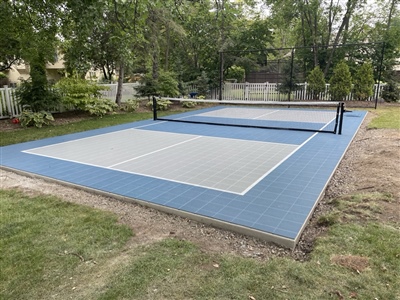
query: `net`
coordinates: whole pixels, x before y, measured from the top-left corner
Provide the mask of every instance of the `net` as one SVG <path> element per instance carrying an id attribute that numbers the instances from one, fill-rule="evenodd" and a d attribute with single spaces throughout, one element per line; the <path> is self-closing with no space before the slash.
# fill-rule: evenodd
<path id="1" fill-rule="evenodd" d="M 176 122 L 225 126 L 249 127 L 253 128 L 274 129 L 303 131 L 318 132 L 324 132 L 338 134 L 342 134 L 343 115 L 345 111 L 343 102 L 287 102 L 243 101 L 228 101 L 173 98 L 159 98 L 153 97 L 153 108 L 154 120 L 171 121 Z M 181 106 L 185 107 L 195 105 L 195 109 L 188 112 L 168 115 L 169 116 L 159 116 L 159 111 L 166 101 L 170 101 L 174 106 Z"/>

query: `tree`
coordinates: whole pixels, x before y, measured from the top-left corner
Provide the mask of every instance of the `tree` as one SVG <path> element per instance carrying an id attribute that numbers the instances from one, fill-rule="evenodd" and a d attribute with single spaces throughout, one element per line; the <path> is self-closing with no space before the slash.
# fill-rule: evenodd
<path id="1" fill-rule="evenodd" d="M 333 74 L 329 82 L 330 84 L 330 92 L 332 100 L 337 100 L 339 101 L 344 99 L 351 91 L 352 85 L 352 81 L 351 74 L 347 65 L 345 61 L 342 61 L 336 65 L 334 69 Z"/>
<path id="2" fill-rule="evenodd" d="M 47 111 L 53 108 L 53 109 L 60 103 L 61 99 L 59 94 L 54 90 L 50 86 L 47 81 L 45 65 L 45 60 L 43 56 L 39 54 L 36 59 L 32 59 L 30 64 L 31 72 L 30 70 L 31 79 L 22 83 L 16 91 L 16 95 L 20 105 L 25 109 L 23 110 L 29 110 L 33 112 Z"/>
<path id="3" fill-rule="evenodd" d="M 203 96 L 206 97 L 209 91 L 209 79 L 205 71 L 203 71 L 196 81 L 198 94 L 199 96 Z"/>
<path id="4" fill-rule="evenodd" d="M 372 65 L 369 63 L 363 63 L 358 69 L 353 79 L 354 85 L 354 94 L 357 100 L 365 100 L 369 98 L 369 97 L 373 95 L 373 88 L 375 81 L 374 81 Z"/>
<path id="5" fill-rule="evenodd" d="M 308 77 L 307 76 L 308 86 L 313 96 L 313 99 L 319 99 L 319 97 L 320 93 L 324 92 L 326 87 L 326 84 L 323 72 L 322 71 L 319 66 L 316 66 L 310 73 Z"/>

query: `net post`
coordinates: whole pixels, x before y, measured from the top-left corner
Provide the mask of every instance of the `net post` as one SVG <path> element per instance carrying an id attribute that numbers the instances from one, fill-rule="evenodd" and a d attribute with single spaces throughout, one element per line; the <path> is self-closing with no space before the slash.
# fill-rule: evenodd
<path id="1" fill-rule="evenodd" d="M 338 125 L 340 118 L 340 104 L 339 102 L 336 108 L 336 112 L 335 123 L 333 133 L 336 134 L 337 132 Z"/>
<path id="2" fill-rule="evenodd" d="M 155 96 L 153 96 L 152 99 L 153 115 L 153 119 L 154 121 L 158 119 L 157 116 L 157 100 Z"/>
<path id="3" fill-rule="evenodd" d="M 339 125 L 339 129 L 338 134 L 341 135 L 342 133 L 342 129 L 344 114 L 345 111 L 344 106 L 344 102 L 341 102 L 340 104 L 340 108 Z"/>

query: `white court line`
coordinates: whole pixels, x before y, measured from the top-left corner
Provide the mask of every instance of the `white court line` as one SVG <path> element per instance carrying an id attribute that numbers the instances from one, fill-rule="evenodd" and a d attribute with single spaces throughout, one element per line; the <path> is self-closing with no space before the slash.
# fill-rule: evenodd
<path id="1" fill-rule="evenodd" d="M 57 145 L 61 145 L 71 143 L 78 141 L 81 141 L 96 138 L 102 136 L 111 135 L 117 133 L 138 129 L 149 126 L 157 125 L 158 124 L 164 123 L 167 121 L 159 121 L 159 122 L 130 128 L 104 133 L 94 135 L 77 139 L 75 139 L 63 142 L 56 143 L 38 147 L 32 148 L 26 150 L 20 151 L 24 153 L 28 153 L 32 154 L 29 151 L 45 148 L 51 147 Z M 75 133 L 78 134 L 78 133 L 79 132 Z"/>
<path id="2" fill-rule="evenodd" d="M 38 149 L 47 147 L 49 146 L 45 146 L 22 151 L 30 154 L 34 154 L 40 156 L 52 158 L 60 160 L 72 162 L 92 166 L 113 170 L 117 170 L 125 173 L 141 175 L 154 178 L 195 186 L 241 195 L 245 195 L 249 191 L 262 180 L 281 165 L 285 161 L 295 153 L 315 136 L 319 132 L 316 132 L 301 144 L 296 147 L 293 151 L 284 158 L 279 161 L 273 168 L 269 169 L 266 173 L 261 176 L 249 186 L 242 192 L 236 192 L 228 190 L 215 188 L 208 186 L 192 183 L 151 175 L 143 174 L 136 172 L 132 172 L 121 170 L 115 167 L 124 163 L 157 153 L 170 148 L 204 137 L 200 135 L 185 141 L 177 143 L 173 145 L 165 147 L 143 155 L 136 157 L 108 166 L 104 166 L 88 163 L 83 162 L 81 161 L 65 159 L 58 157 L 50 155 L 43 155 L 35 153 L 29 153 L 30 150 Z M 136 127 L 113 132 L 98 135 L 80 139 L 59 143 L 57 144 L 69 143 L 72 142 L 91 138 L 99 136 L 104 136 L 118 132 L 129 130 L 141 130 Z M 272 144 L 285 145 L 294 145 L 296 144 L 276 143 L 261 141 L 251 141 L 253 142 L 268 143 Z M 241 139 L 229 138 L 223 137 L 212 137 L 210 138 L 238 140 L 243 140 Z M 139 127 L 145 127 L 150 126 L 155 124 L 149 124 Z M 330 122 L 323 126 L 320 130 L 324 129 Z M 183 133 L 173 133 L 179 135 Z M 159 132 L 164 133 L 168 134 L 168 132 Z M 334 117 L 331 122 L 336 119 Z M 49 145 L 50 146 L 56 145 L 58 144 Z"/>
<path id="3" fill-rule="evenodd" d="M 243 195 L 244 195 L 249 191 L 262 180 L 272 172 L 276 169 L 284 162 L 295 153 L 302 147 L 318 134 L 320 132 L 316 132 L 306 140 L 295 149 L 289 154 L 279 162 L 272 168 L 267 172 L 264 174 L 257 180 L 245 190 L 240 194 Z M 332 121 L 336 119 L 334 117 L 330 122 L 326 124 L 321 128 L 318 130 L 322 130 L 332 122 Z"/>
<path id="4" fill-rule="evenodd" d="M 314 134 L 301 144 L 289 154 L 279 162 L 272 168 L 267 172 L 264 174 L 257 180 L 245 190 L 240 194 L 243 195 L 244 195 L 249 191 L 262 180 L 277 168 L 290 157 L 295 153 L 308 142 L 314 137 L 318 134 L 318 132 L 314 133 Z"/>
<path id="5" fill-rule="evenodd" d="M 281 111 L 279 110 L 274 110 L 270 112 L 269 112 L 254 118 L 252 119 L 257 119 L 265 116 L 268 115 Z"/>
<path id="6" fill-rule="evenodd" d="M 108 166 L 108 168 L 112 168 L 119 165 L 123 164 L 127 162 L 135 160 L 155 153 L 160 152 L 167 149 L 172 148 L 185 143 L 201 138 L 203 137 L 201 136 L 197 136 L 193 138 L 171 145 L 154 151 L 138 156 L 121 162 Z"/>

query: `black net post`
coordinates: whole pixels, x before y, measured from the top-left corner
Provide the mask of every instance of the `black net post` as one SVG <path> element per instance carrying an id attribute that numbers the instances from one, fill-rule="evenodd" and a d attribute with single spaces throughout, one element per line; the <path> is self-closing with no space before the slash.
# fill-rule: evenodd
<path id="1" fill-rule="evenodd" d="M 219 90 L 219 94 L 218 99 L 221 100 L 222 100 L 223 94 L 224 76 L 224 55 L 223 51 L 221 51 L 219 52 L 220 68 L 220 75 Z"/>
<path id="2" fill-rule="evenodd" d="M 152 99 L 153 116 L 153 120 L 157 120 L 157 100 L 155 96 L 153 96 Z"/>
<path id="3" fill-rule="evenodd" d="M 345 109 L 344 108 L 344 102 L 341 102 L 340 104 L 340 108 L 339 125 L 339 129 L 338 134 L 341 135 L 342 133 L 343 120 L 344 116 Z"/>

